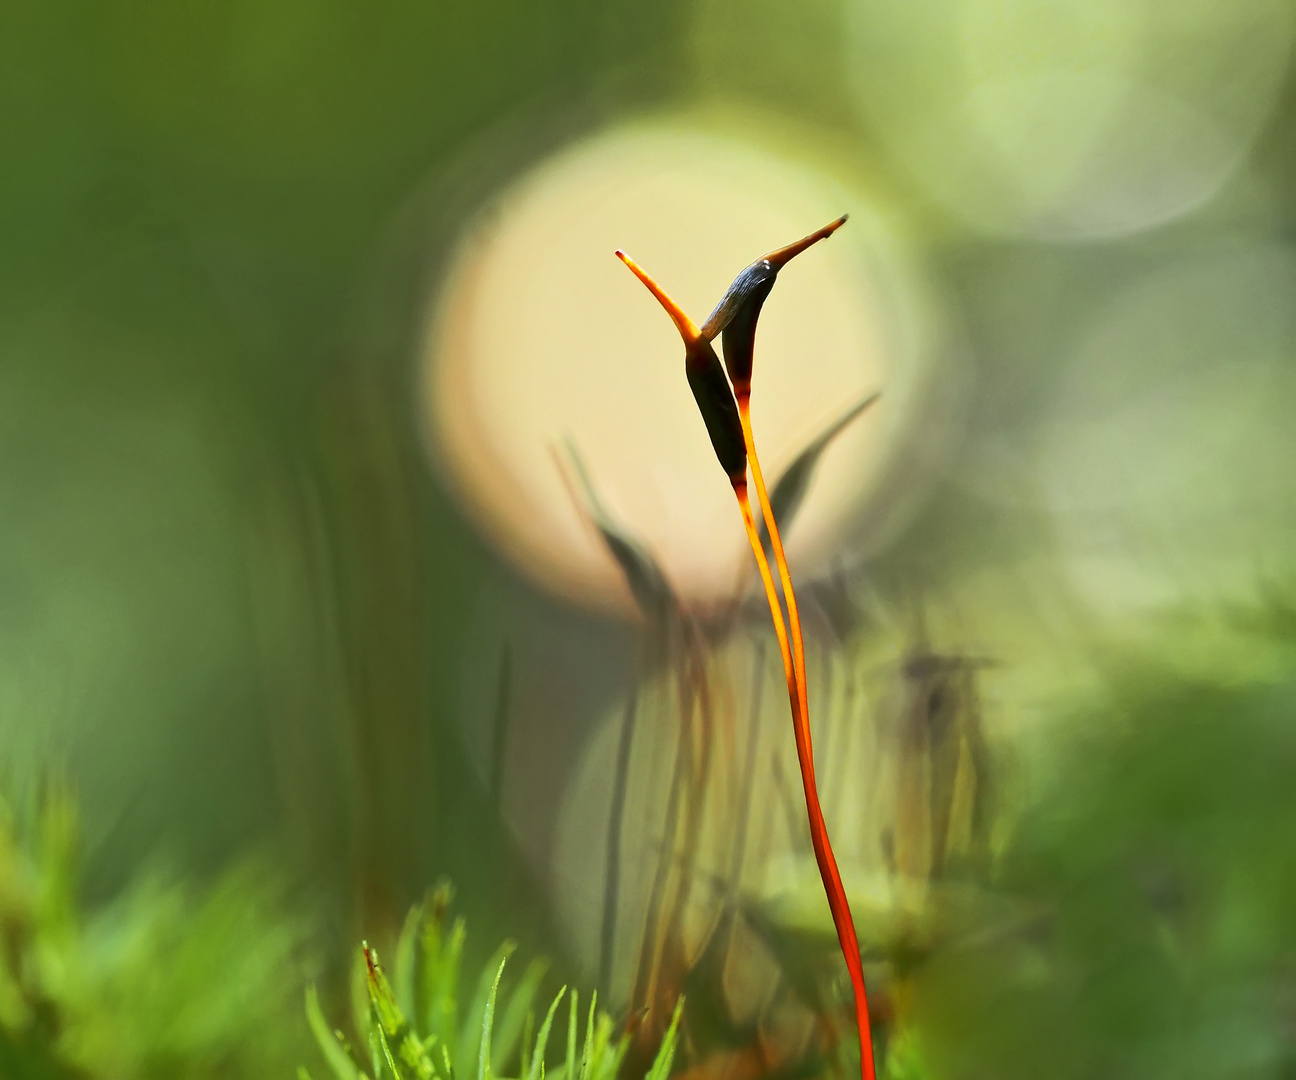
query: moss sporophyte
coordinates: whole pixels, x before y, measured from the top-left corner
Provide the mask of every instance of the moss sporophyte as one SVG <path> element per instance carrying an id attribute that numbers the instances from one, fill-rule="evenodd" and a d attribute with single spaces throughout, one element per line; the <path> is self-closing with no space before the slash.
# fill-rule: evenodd
<path id="1" fill-rule="evenodd" d="M 792 258 L 829 236 L 847 220 L 845 215 L 798 241 L 763 256 L 740 273 L 705 323 L 699 328 L 671 297 L 622 250 L 615 253 L 653 294 L 675 323 L 685 345 L 685 372 L 718 459 L 732 485 L 767 598 L 783 662 L 812 845 L 853 990 L 860 1045 L 862 1080 L 874 1080 L 875 1072 L 867 998 L 857 936 L 818 797 L 809 719 L 804 648 L 800 617 L 783 546 L 757 456 L 750 415 L 751 380 L 756 327 L 760 311 L 780 272 Z M 786 621 L 747 493 L 749 468 L 774 556 L 787 609 Z M 711 342 L 721 333 L 727 378 Z"/>

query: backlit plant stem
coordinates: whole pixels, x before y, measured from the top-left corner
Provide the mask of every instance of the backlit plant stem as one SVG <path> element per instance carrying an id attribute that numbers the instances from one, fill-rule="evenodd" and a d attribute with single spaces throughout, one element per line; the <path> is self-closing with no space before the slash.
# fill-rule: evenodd
<path id="1" fill-rule="evenodd" d="M 718 459 L 731 482 L 765 590 L 785 670 L 797 752 L 813 849 L 853 989 L 860 1045 L 862 1080 L 875 1080 L 870 1021 L 857 936 L 818 797 L 809 720 L 803 639 L 797 605 L 781 540 L 755 450 L 749 411 L 751 356 L 756 317 L 780 267 L 799 252 L 833 233 L 845 220 L 844 216 L 791 246 L 772 253 L 745 270 L 702 331 L 679 306 L 635 261 L 619 249 L 615 254 L 641 280 L 674 321 L 684 343 L 686 375 Z M 747 475 L 749 466 L 775 556 L 792 629 L 791 642 L 766 554 L 756 528 L 748 491 Z M 737 318 L 742 322 L 736 349 L 726 349 L 730 380 L 726 379 L 710 340 Z"/>
<path id="2" fill-rule="evenodd" d="M 857 935 L 818 797 L 808 706 L 808 694 L 801 623 L 788 565 L 757 455 L 750 418 L 750 394 L 739 393 L 737 401 L 748 462 L 775 558 L 787 606 L 792 645 L 790 656 L 781 612 L 764 550 L 754 526 L 745 484 L 740 494 L 735 484 L 752 548 L 757 560 L 789 676 L 795 742 L 805 798 L 812 845 L 839 941 L 852 984 L 860 1046 L 863 1080 L 874 1080 L 875 1073 L 868 1005 Z"/>

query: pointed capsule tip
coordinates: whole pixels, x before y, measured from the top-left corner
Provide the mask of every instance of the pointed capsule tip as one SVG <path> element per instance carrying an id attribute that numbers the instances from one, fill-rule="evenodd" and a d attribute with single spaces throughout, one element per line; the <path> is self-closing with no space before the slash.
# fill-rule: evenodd
<path id="1" fill-rule="evenodd" d="M 675 323 L 687 348 L 699 341 L 700 335 L 697 327 L 677 303 L 631 258 L 619 249 L 616 253 L 621 260 L 640 280 L 656 298 Z"/>
<path id="2" fill-rule="evenodd" d="M 830 236 L 846 222 L 849 215 L 844 213 L 842 216 L 799 240 L 782 248 L 767 253 L 764 258 L 776 270 L 780 269 L 793 258 L 810 247 Z"/>

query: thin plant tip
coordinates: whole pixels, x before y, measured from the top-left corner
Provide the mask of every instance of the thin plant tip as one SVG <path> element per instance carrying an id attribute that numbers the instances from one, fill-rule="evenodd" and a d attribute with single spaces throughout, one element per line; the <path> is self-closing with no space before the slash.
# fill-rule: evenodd
<path id="1" fill-rule="evenodd" d="M 622 250 L 618 249 L 615 254 L 639 279 L 651 292 L 675 323 L 687 348 L 694 346 L 701 337 L 698 327 L 676 302 L 665 291 L 661 286 L 628 255 Z"/>
<path id="2" fill-rule="evenodd" d="M 764 255 L 764 259 L 776 269 L 780 269 L 793 258 L 820 241 L 829 237 L 848 220 L 849 214 L 843 214 L 838 218 L 795 242 Z"/>

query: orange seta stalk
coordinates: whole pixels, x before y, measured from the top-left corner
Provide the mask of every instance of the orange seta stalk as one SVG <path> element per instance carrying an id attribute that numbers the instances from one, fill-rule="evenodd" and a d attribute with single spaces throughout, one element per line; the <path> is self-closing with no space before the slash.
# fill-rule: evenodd
<path id="1" fill-rule="evenodd" d="M 813 849 L 853 988 L 860 1045 L 862 1080 L 876 1080 L 867 1000 L 857 936 L 818 797 L 809 720 L 803 644 L 798 610 L 783 548 L 755 451 L 749 413 L 750 383 L 740 387 L 736 403 L 742 443 L 737 459 L 726 444 L 735 440 L 736 433 L 728 434 L 729 412 L 736 404 L 725 380 L 723 403 L 709 377 L 704 383 L 698 376 L 719 367 L 709 340 L 676 302 L 623 251 L 615 253 L 652 293 L 673 320 L 686 346 L 686 370 L 721 464 L 729 475 L 767 597 L 784 667 Z M 755 525 L 747 486 L 747 469 L 750 465 L 765 523 L 772 543 L 792 627 L 792 645 L 769 565 Z M 775 254 L 790 256 L 836 229 L 843 219 Z"/>
<path id="2" fill-rule="evenodd" d="M 773 623 L 783 662 L 791 707 L 794 715 L 794 728 L 799 707 L 799 690 L 792 654 L 782 611 L 779 605 L 770 568 L 757 531 L 745 481 L 733 484 L 749 541 L 756 556 L 757 565 L 770 607 Z"/>
<path id="3" fill-rule="evenodd" d="M 794 731 L 814 853 L 852 985 L 860 1046 L 863 1080 L 876 1080 L 868 1005 L 857 934 L 819 800 L 814 765 L 803 642 L 799 613 L 785 554 L 757 456 L 750 418 L 750 394 L 739 394 L 737 403 L 750 470 L 774 553 L 787 606 L 792 642 L 792 661 L 798 700 L 793 710 Z M 749 541 L 763 569 L 762 578 L 772 612 L 777 612 L 775 625 L 783 623 L 762 545 L 753 525 L 748 525 Z M 745 489 L 740 501 L 747 502 Z M 751 520 L 749 508 L 744 519 Z"/>

